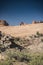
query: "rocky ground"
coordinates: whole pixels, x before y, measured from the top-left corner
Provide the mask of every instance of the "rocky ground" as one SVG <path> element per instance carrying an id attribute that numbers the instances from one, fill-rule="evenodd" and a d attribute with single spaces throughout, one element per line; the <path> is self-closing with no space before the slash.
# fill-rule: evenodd
<path id="1" fill-rule="evenodd" d="M 42 33 L 36 32 L 36 34 L 35 35 L 31 35 L 31 36 L 26 36 L 24 38 L 20 38 L 20 37 L 12 37 L 11 35 L 3 33 L 0 31 L 0 65 L 15 65 L 16 64 L 16 65 L 35 65 L 36 62 L 36 65 L 38 65 L 39 64 L 39 65 L 43 65 L 43 34 Z M 42 64 L 40 64 L 41 62 Z M 37 61 L 36 58 L 37 58 Z M 34 59 L 32 60 L 32 59 Z M 39 59 L 41 59 L 39 60 Z M 34 61 L 33 61 L 34 60 Z M 40 62 L 39 61 L 40 61 Z M 39 62 L 39 63 L 38 62 Z"/>

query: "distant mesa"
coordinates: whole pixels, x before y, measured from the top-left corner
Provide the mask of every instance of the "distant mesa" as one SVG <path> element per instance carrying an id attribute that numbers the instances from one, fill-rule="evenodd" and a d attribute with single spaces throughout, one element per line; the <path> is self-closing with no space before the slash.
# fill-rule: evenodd
<path id="1" fill-rule="evenodd" d="M 43 21 L 32 21 L 32 25 L 33 24 L 43 23 Z M 20 26 L 23 25 L 28 25 L 26 23 L 22 22 L 21 21 Z"/>
<path id="2" fill-rule="evenodd" d="M 0 26 L 9 26 L 9 25 L 6 20 L 0 20 Z M 32 25 L 33 24 L 43 23 L 43 21 L 32 21 Z M 27 23 L 21 22 L 19 25 L 21 26 L 22 25 L 29 25 Z"/>
<path id="3" fill-rule="evenodd" d="M 32 24 L 43 23 L 43 21 L 33 21 Z"/>
<path id="4" fill-rule="evenodd" d="M 0 26 L 8 26 L 10 25 L 6 22 L 8 21 L 3 20 L 0 20 Z"/>

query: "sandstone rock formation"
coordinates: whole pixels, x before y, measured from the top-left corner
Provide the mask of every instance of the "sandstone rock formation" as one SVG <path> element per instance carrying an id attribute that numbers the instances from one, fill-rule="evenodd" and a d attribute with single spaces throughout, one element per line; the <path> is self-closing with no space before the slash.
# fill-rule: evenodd
<path id="1" fill-rule="evenodd" d="M 0 20 L 0 26 L 8 26 L 9 24 L 4 20 Z"/>
<path id="2" fill-rule="evenodd" d="M 43 23 L 43 21 L 33 21 L 32 24 Z"/>
<path id="3" fill-rule="evenodd" d="M 41 23 L 38 21 L 33 21 L 32 24 Z"/>
<path id="4" fill-rule="evenodd" d="M 21 21 L 20 26 L 23 25 L 28 25 L 26 23 L 22 22 Z"/>

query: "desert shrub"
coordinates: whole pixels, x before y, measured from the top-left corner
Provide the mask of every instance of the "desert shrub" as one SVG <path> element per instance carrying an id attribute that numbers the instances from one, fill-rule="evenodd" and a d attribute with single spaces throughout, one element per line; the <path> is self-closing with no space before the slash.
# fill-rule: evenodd
<path id="1" fill-rule="evenodd" d="M 0 65 L 13 65 L 13 64 L 11 57 L 10 59 L 8 55 L 6 58 L 5 56 L 5 60 L 3 59 L 0 60 Z"/>
<path id="2" fill-rule="evenodd" d="M 28 37 L 32 38 L 34 37 L 30 36 Z"/>
<path id="3" fill-rule="evenodd" d="M 43 35 L 42 33 L 37 32 L 36 35 L 37 33 L 38 37 L 42 37 Z"/>
<path id="4" fill-rule="evenodd" d="M 42 60 L 38 60 L 34 59 L 36 60 L 30 61 L 29 65 L 43 65 L 43 61 Z"/>
<path id="5" fill-rule="evenodd" d="M 5 61 L 0 61 L 0 65 L 13 65 L 13 63 L 9 60 Z"/>
<path id="6" fill-rule="evenodd" d="M 33 54 L 31 58 L 33 59 L 29 62 L 29 64 L 27 65 L 43 65 L 43 55 L 41 54 Z"/>
<path id="7" fill-rule="evenodd" d="M 37 30 L 36 34 L 39 36 L 40 34 Z"/>
<path id="8" fill-rule="evenodd" d="M 19 41 L 20 39 L 21 38 L 17 37 L 13 39 L 16 41 Z"/>
<path id="9" fill-rule="evenodd" d="M 43 39 L 41 39 L 41 42 L 43 42 Z"/>
<path id="10" fill-rule="evenodd" d="M 20 52 L 21 51 L 17 51 L 13 52 L 15 51 L 11 52 L 9 50 L 9 53 L 7 53 L 8 56 L 11 60 L 14 59 L 14 62 L 16 60 L 20 62 L 25 62 L 23 61 L 28 62 L 29 62 L 31 58 L 30 59 L 30 55 L 29 57 L 28 54 Z"/>
<path id="11" fill-rule="evenodd" d="M 41 33 L 40 32 L 40 37 L 43 37 L 43 34 Z"/>
<path id="12" fill-rule="evenodd" d="M 38 36 L 34 35 L 35 38 L 38 38 L 36 37 Z"/>
<path id="13" fill-rule="evenodd" d="M 8 53 L 6 52 L 7 57 L 8 55 L 8 60 L 7 58 L 6 63 L 5 64 L 4 63 L 3 63 L 5 65 L 7 62 L 12 64 L 12 63 L 17 61 L 22 62 L 24 62 L 28 64 L 29 65 L 43 65 L 43 53 L 33 53 L 29 54 L 31 53 L 21 52 L 17 50 L 18 51 L 10 51 L 9 49 Z M 11 64 L 8 64 L 8 65 L 9 65 Z"/>

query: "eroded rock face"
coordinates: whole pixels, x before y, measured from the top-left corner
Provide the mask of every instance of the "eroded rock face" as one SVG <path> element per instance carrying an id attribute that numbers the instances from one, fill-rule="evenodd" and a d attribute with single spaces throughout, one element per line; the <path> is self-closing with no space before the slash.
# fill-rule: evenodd
<path id="1" fill-rule="evenodd" d="M 41 23 L 38 21 L 33 21 L 32 24 Z"/>
<path id="2" fill-rule="evenodd" d="M 43 23 L 43 21 L 33 21 L 32 24 Z"/>
<path id="3" fill-rule="evenodd" d="M 9 24 L 4 20 L 0 20 L 0 26 L 9 26 Z"/>

